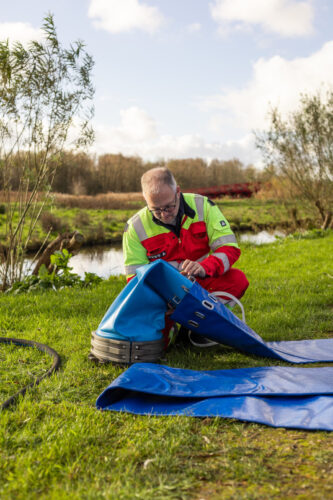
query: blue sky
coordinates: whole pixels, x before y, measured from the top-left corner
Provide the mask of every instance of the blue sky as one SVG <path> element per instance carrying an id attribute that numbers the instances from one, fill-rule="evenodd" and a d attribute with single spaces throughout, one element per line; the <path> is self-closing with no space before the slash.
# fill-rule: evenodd
<path id="1" fill-rule="evenodd" d="M 267 128 L 267 114 L 271 105 L 279 107 L 283 116 L 296 108 L 300 93 L 314 93 L 333 84 L 333 2 L 328 0 L 33 0 L 27 2 L 13 0 L 1 3 L 0 38 L 19 39 L 23 41 L 40 36 L 39 29 L 46 13 L 53 12 L 60 40 L 65 44 L 82 38 L 95 61 L 94 82 L 96 87 L 94 124 L 96 139 L 93 149 L 97 154 L 121 152 L 126 155 L 138 155 L 145 159 L 202 157 L 208 160 L 215 158 L 224 160 L 237 157 L 246 164 L 261 165 L 260 153 L 255 149 L 253 131 Z"/>

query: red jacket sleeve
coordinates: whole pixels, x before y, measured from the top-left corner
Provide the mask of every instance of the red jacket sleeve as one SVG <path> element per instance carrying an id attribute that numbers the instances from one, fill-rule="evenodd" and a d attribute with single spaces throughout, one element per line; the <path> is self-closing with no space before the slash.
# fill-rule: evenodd
<path id="1" fill-rule="evenodd" d="M 225 245 L 220 247 L 214 251 L 215 252 L 202 261 L 200 263 L 206 272 L 206 276 L 213 277 L 221 276 L 231 268 L 233 264 L 237 261 L 241 253 L 240 249 L 233 246 L 229 246 Z"/>

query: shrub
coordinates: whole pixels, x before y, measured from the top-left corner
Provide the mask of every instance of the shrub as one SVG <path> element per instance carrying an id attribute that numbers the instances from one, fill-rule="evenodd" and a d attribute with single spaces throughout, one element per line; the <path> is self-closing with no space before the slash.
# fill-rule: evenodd
<path id="1" fill-rule="evenodd" d="M 75 217 L 74 221 L 76 226 L 85 226 L 90 224 L 90 217 L 88 213 L 86 212 L 79 212 Z"/>
<path id="2" fill-rule="evenodd" d="M 45 232 L 51 231 L 52 232 L 64 232 L 68 230 L 68 224 L 64 223 L 64 221 L 59 218 L 48 212 L 44 212 L 41 217 L 40 220 L 42 227 Z"/>
<path id="3" fill-rule="evenodd" d="M 293 183 L 285 177 L 276 175 L 277 176 L 272 177 L 269 182 L 263 183 L 260 190 L 253 195 L 256 199 L 265 201 L 270 200 L 275 200 L 286 201 L 295 200 L 299 199 L 299 194 Z"/>

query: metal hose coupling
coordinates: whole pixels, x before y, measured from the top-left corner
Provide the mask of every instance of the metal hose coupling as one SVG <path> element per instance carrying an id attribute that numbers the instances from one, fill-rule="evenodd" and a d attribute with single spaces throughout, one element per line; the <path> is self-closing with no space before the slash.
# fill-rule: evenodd
<path id="1" fill-rule="evenodd" d="M 155 341 L 135 341 L 119 340 L 103 337 L 94 332 L 93 330 L 91 340 L 91 350 L 89 355 L 89 359 L 102 363 L 110 362 L 115 364 L 128 365 L 139 362 L 156 362 L 163 356 L 165 343 L 163 338 Z"/>

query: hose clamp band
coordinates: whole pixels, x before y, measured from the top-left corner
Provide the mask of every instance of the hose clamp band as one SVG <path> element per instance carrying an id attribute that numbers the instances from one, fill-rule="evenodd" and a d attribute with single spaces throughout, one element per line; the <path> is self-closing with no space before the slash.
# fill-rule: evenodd
<path id="1" fill-rule="evenodd" d="M 154 341 L 144 341 L 140 342 L 134 341 L 119 340 L 103 337 L 92 331 L 91 346 L 91 355 L 101 362 L 111 362 L 117 364 L 131 364 L 137 362 L 157 362 L 163 354 L 164 350 L 164 338 Z"/>

